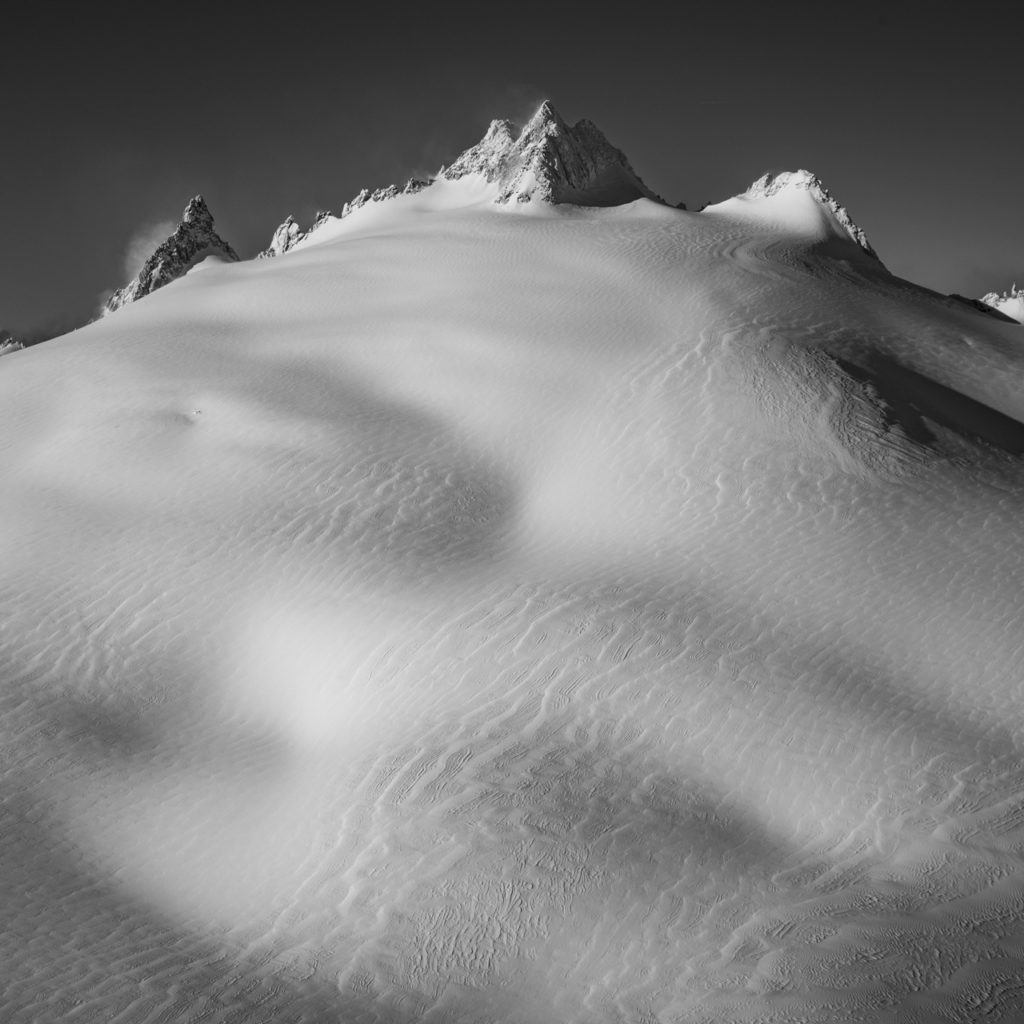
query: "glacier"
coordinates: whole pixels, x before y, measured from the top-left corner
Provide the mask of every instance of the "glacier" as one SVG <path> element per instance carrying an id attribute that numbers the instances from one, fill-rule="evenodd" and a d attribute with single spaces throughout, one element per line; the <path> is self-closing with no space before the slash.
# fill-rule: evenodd
<path id="1" fill-rule="evenodd" d="M 699 214 L 672 208 L 647 191 L 618 150 L 546 108 L 518 135 L 503 122 L 431 183 L 373 193 L 307 232 L 285 228 L 273 259 L 207 261 L 76 332 L 5 359 L 0 374 L 0 707 L 3 1020 L 66 1021 L 640 1022 L 1009 1020 L 1024 1007 L 1024 728 L 1021 669 L 1024 640 L 1024 353 L 1018 327 L 890 274 L 846 211 L 810 171 L 777 175 Z"/>

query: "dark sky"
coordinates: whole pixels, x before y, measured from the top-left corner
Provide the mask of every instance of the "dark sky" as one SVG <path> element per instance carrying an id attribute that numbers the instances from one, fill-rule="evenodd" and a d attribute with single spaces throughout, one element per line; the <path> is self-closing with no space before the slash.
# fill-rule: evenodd
<path id="1" fill-rule="evenodd" d="M 655 21 L 641 5 L 620 5 L 613 20 L 599 20 L 591 5 L 492 5 L 425 4 L 418 12 L 385 5 L 336 5 L 334 16 L 293 2 L 265 16 L 248 9 L 134 8 L 139 16 L 94 5 L 70 15 L 24 14 L 5 19 L 0 190 L 4 236 L 0 272 L 0 326 L 36 336 L 66 330 L 90 318 L 104 290 L 121 285 L 155 225 L 177 220 L 191 195 L 204 193 L 221 234 L 246 258 L 264 246 L 286 213 L 306 220 L 319 208 L 337 209 L 357 191 L 432 172 L 477 140 L 492 117 L 524 118 L 546 97 L 569 120 L 592 118 L 656 192 L 694 207 L 738 193 L 764 171 L 808 167 L 846 205 L 892 272 L 936 289 L 976 295 L 1024 280 L 1024 140 L 1019 12 L 980 4 L 950 20 L 921 4 L 914 13 L 870 13 L 875 5 L 709 4 Z"/>

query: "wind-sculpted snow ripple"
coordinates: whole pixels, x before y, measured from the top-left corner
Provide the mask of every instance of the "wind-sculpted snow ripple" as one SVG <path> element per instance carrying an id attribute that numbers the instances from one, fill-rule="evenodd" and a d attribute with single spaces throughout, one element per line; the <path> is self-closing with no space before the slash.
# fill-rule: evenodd
<path id="1" fill-rule="evenodd" d="M 995 326 L 903 287 L 838 250 L 640 203 L 629 209 L 522 214 L 468 208 L 413 217 L 367 206 L 346 218 L 336 237 L 219 279 L 216 267 L 167 287 L 71 340 L 49 343 L 4 371 L 0 409 L 39 426 L 24 446 L 4 448 L 0 852 L 5 888 L 5 1020 L 52 1021 L 712 1021 L 1008 1019 L 1020 1006 L 1024 772 L 1020 769 L 1022 478 L 1015 458 L 947 425 L 915 438 L 892 417 L 883 394 L 844 365 L 880 353 L 950 388 L 963 372 L 964 393 L 1010 416 L 1016 357 Z"/>

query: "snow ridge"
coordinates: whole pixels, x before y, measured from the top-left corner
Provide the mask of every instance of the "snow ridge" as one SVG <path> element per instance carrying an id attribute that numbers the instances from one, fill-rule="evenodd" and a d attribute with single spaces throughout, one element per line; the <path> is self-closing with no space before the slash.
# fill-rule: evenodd
<path id="1" fill-rule="evenodd" d="M 146 261 L 137 277 L 124 287 L 114 292 L 104 305 L 102 315 L 109 314 L 182 276 L 206 256 L 215 255 L 232 262 L 238 261 L 239 257 L 232 247 L 215 232 L 213 218 L 203 197 L 197 194 L 189 203 L 177 228 L 165 241 L 161 243 Z"/>
<path id="2" fill-rule="evenodd" d="M 647 187 L 633 170 L 623 152 L 611 145 L 603 134 L 591 121 L 584 119 L 570 127 L 546 100 L 530 121 L 516 134 L 516 127 L 507 120 L 493 120 L 481 142 L 463 153 L 442 175 L 449 180 L 456 180 L 470 174 L 481 174 L 487 181 L 499 184 L 498 203 L 528 202 L 535 198 L 551 204 L 566 203 L 589 206 L 619 205 L 641 198 L 665 202 Z"/>
<path id="3" fill-rule="evenodd" d="M 547 100 L 522 129 L 507 120 L 493 120 L 481 141 L 463 152 L 453 163 L 428 180 L 412 178 L 403 187 L 392 185 L 374 190 L 364 188 L 342 207 L 340 214 L 318 214 L 316 222 L 304 231 L 290 215 L 276 230 L 267 249 L 259 254 L 259 259 L 282 255 L 308 236 L 328 218 L 343 219 L 365 205 L 419 192 L 437 182 L 438 178 L 453 182 L 475 174 L 498 186 L 497 204 L 526 203 L 534 199 L 551 204 L 568 203 L 585 206 L 612 206 L 647 198 L 663 204 L 664 200 L 648 188 L 631 167 L 624 153 L 610 144 L 602 132 L 586 118 L 570 127 Z"/>
<path id="4" fill-rule="evenodd" d="M 1024 324 L 1024 290 L 1018 289 L 1015 282 L 1009 290 L 1001 295 L 995 292 L 991 292 L 983 296 L 980 301 L 986 305 L 993 308 L 1016 321 Z"/>
<path id="5" fill-rule="evenodd" d="M 283 255 L 309 236 L 330 219 L 341 220 L 368 203 L 385 201 L 400 195 L 414 194 L 429 186 L 435 179 L 425 180 L 412 178 L 402 188 L 392 185 L 374 190 L 364 188 L 352 199 L 344 204 L 340 213 L 336 215 L 330 211 L 318 211 L 311 226 L 307 229 L 303 230 L 293 216 L 289 215 L 275 231 L 268 247 L 257 255 L 256 259 L 265 259 Z"/>
<path id="6" fill-rule="evenodd" d="M 775 173 L 768 172 L 754 182 L 741 197 L 747 199 L 769 198 L 789 188 L 807 191 L 816 201 L 827 209 L 850 238 L 874 259 L 880 259 L 869 242 L 865 233 L 853 220 L 846 208 L 839 203 L 815 174 L 805 169 Z"/>

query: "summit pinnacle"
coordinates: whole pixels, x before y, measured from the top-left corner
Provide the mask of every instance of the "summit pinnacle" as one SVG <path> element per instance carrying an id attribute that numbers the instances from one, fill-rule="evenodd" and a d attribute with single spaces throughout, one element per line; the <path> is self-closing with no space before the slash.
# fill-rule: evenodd
<path id="1" fill-rule="evenodd" d="M 601 131 L 590 120 L 581 120 L 570 127 L 546 100 L 526 125 L 519 129 L 506 119 L 493 121 L 481 141 L 463 153 L 443 174 L 446 179 L 455 180 L 471 174 L 481 174 L 487 181 L 499 184 L 498 203 L 526 202 L 535 198 L 552 204 L 567 203 L 589 206 L 619 205 L 643 198 L 661 201 L 634 172 L 624 154 L 610 144 Z"/>
<path id="2" fill-rule="evenodd" d="M 185 208 L 181 221 L 173 233 L 158 246 L 146 261 L 136 278 L 124 287 L 114 292 L 107 301 L 102 311 L 103 315 L 109 314 L 182 276 L 207 256 L 215 255 L 232 262 L 238 261 L 238 254 L 215 231 L 213 217 L 203 197 L 197 194 Z"/>

